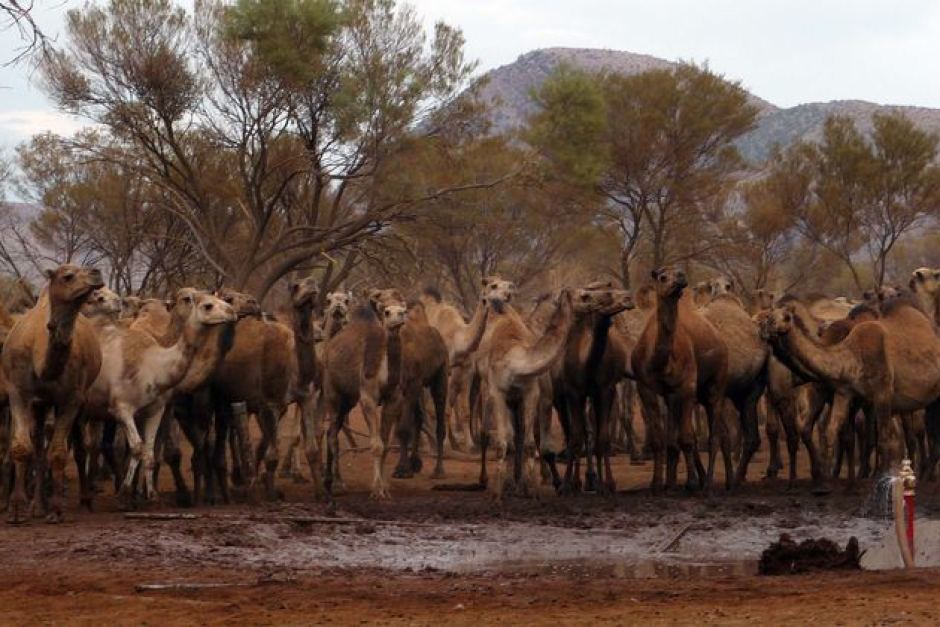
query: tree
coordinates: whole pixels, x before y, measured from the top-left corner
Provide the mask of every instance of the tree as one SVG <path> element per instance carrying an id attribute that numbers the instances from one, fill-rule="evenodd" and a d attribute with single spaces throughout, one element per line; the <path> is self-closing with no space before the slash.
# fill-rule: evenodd
<path id="1" fill-rule="evenodd" d="M 34 0 L 0 0 L 0 32 L 15 30 L 23 44 L 12 59 L 8 60 L 6 64 L 14 64 L 26 58 L 35 52 L 46 52 L 48 44 L 48 40 L 45 34 L 36 22 L 33 15 L 34 6 Z"/>
<path id="2" fill-rule="evenodd" d="M 822 142 L 794 147 L 794 154 L 801 154 L 812 169 L 813 183 L 811 202 L 797 208 L 795 215 L 800 230 L 810 241 L 824 248 L 841 261 L 851 274 L 855 286 L 861 291 L 866 287 L 865 274 L 858 265 L 867 259 L 871 281 L 878 287 L 885 281 L 889 255 L 900 240 L 937 212 L 940 205 L 940 168 L 933 163 L 937 155 L 938 140 L 936 136 L 921 130 L 900 113 L 874 114 L 871 140 L 866 138 L 851 119 L 843 116 L 833 116 L 826 120 Z"/>
<path id="3" fill-rule="evenodd" d="M 321 268 L 336 281 L 356 263 L 358 248 L 393 222 L 413 216 L 429 200 L 464 189 L 462 184 L 443 189 L 395 182 L 402 174 L 396 166 L 416 145 L 421 131 L 439 133 L 455 122 L 448 107 L 467 84 L 473 65 L 464 61 L 462 33 L 439 23 L 429 44 L 414 11 L 391 0 L 350 0 L 342 4 L 321 0 L 300 0 L 278 3 L 243 0 L 230 7 L 212 1 L 200 2 L 193 17 L 167 0 L 114 0 L 105 8 L 90 6 L 69 12 L 65 46 L 54 51 L 42 67 L 48 90 L 59 106 L 85 116 L 109 129 L 117 149 L 104 153 L 88 143 L 72 145 L 90 158 L 106 160 L 130 169 L 156 189 L 151 201 L 185 228 L 194 249 L 221 281 L 264 297 L 279 280 L 291 272 Z M 389 194 L 390 189 L 406 190 L 407 194 Z"/>
<path id="4" fill-rule="evenodd" d="M 572 172 L 578 179 L 595 173 L 594 188 L 603 201 L 597 218 L 606 227 L 616 228 L 621 236 L 621 280 L 629 286 L 630 265 L 645 245 L 649 263 L 655 267 L 704 255 L 716 239 L 702 236 L 717 217 L 713 213 L 730 191 L 742 163 L 733 141 L 753 127 L 758 110 L 748 103 L 746 90 L 703 68 L 684 64 L 670 70 L 657 70 L 631 76 L 612 74 L 594 77 L 563 68 L 538 94 L 542 110 L 531 119 L 529 135 L 537 147 L 558 169 Z M 575 130 L 569 143 L 567 129 Z M 588 161 L 577 161 L 579 155 L 585 155 Z M 602 114 L 603 124 L 596 122 Z"/>

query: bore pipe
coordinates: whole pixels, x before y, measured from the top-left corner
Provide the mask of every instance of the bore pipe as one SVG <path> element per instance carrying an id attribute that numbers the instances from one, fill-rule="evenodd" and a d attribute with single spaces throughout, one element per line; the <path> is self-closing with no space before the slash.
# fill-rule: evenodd
<path id="1" fill-rule="evenodd" d="M 912 469 L 910 460 L 905 459 L 902 463 L 902 467 L 898 477 L 892 481 L 893 486 L 895 525 L 897 540 L 905 568 L 914 568 L 914 562 L 914 490 L 916 483 L 916 477 Z"/>

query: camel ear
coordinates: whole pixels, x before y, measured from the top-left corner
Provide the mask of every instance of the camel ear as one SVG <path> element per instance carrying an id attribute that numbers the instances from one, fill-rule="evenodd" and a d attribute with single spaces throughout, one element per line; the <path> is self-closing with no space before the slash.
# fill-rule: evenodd
<path id="1" fill-rule="evenodd" d="M 921 270 L 917 270 L 913 273 L 917 279 L 918 280 L 923 281 L 924 279 L 923 275 Z"/>
<path id="2" fill-rule="evenodd" d="M 55 274 L 55 270 L 53 269 L 45 269 L 43 273 L 45 277 L 51 280 Z"/>
<path id="3" fill-rule="evenodd" d="M 651 278 L 655 280 L 657 280 L 659 276 L 659 270 L 657 269 L 655 269 L 651 271 Z"/>

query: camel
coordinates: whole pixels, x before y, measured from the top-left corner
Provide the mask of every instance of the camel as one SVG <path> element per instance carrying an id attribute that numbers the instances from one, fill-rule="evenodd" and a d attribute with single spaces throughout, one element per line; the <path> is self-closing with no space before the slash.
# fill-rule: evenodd
<path id="1" fill-rule="evenodd" d="M 704 316 L 717 330 L 727 346 L 728 356 L 726 395 L 737 411 L 743 436 L 743 449 L 736 476 L 735 483 L 743 483 L 746 479 L 748 465 L 761 444 L 758 428 L 758 403 L 766 388 L 769 348 L 761 339 L 758 325 L 749 316 L 743 304 L 733 293 L 733 282 L 723 277 L 712 280 L 711 300 L 701 311 Z"/>
<path id="2" fill-rule="evenodd" d="M 927 409 L 928 418 L 937 415 L 940 392 L 940 342 L 929 320 L 918 308 L 915 302 L 905 297 L 896 297 L 881 304 L 881 319 L 856 323 L 843 340 L 832 346 L 823 346 L 811 337 L 803 321 L 790 304 L 775 308 L 762 323 L 762 333 L 770 342 L 775 354 L 792 369 L 809 379 L 822 382 L 834 391 L 830 418 L 827 426 L 825 442 L 832 443 L 848 418 L 854 405 L 860 404 L 877 429 L 879 472 L 885 473 L 895 459 L 892 414 Z M 935 464 L 940 457 L 932 448 L 929 462 Z M 826 446 L 825 456 L 828 463 L 830 452 Z"/>
<path id="3" fill-rule="evenodd" d="M 922 267 L 913 271 L 909 283 L 909 287 L 923 312 L 928 316 L 935 327 L 940 326 L 940 269 L 934 269 Z"/>
<path id="4" fill-rule="evenodd" d="M 533 488 L 540 455 L 536 447 L 535 432 L 539 409 L 540 388 L 538 377 L 550 369 L 563 353 L 573 322 L 573 305 L 570 291 L 562 290 L 550 320 L 540 337 L 535 336 L 509 302 L 517 290 L 513 283 L 494 276 L 483 279 L 483 296 L 490 308 L 489 319 L 479 347 L 476 362 L 483 399 L 484 425 L 496 427 L 493 445 L 497 467 L 494 494 L 500 500 L 511 485 L 525 495 Z M 511 437 L 515 442 L 515 454 L 512 481 L 508 483 L 506 475 L 506 458 Z M 481 448 L 481 484 L 487 484 L 485 463 L 487 446 L 491 438 L 487 435 Z M 539 446 L 546 447 L 548 443 L 542 438 Z"/>
<path id="5" fill-rule="evenodd" d="M 120 303 L 121 305 L 121 311 L 120 318 L 131 319 L 136 318 L 144 302 L 144 300 L 139 297 L 131 295 L 121 297 Z"/>
<path id="6" fill-rule="evenodd" d="M 425 387 L 429 390 L 433 402 L 436 422 L 436 464 L 431 478 L 444 478 L 443 451 L 446 432 L 446 412 L 448 381 L 449 351 L 440 333 L 429 324 L 425 308 L 421 301 L 409 303 L 405 324 L 400 331 L 400 337 L 402 354 L 400 387 L 401 393 L 401 408 L 395 424 L 400 446 L 399 462 L 393 474 L 397 478 L 410 478 L 422 468 L 418 448 L 424 416 L 422 396 Z M 395 290 L 373 290 L 370 294 L 370 302 L 380 316 L 386 303 L 394 304 L 402 301 L 401 295 Z M 458 348 L 457 358 L 463 358 L 465 353 L 477 347 L 470 345 L 471 337 Z M 481 305 L 477 309 L 484 312 L 479 315 L 485 325 L 485 308 Z M 482 333 L 482 324 L 477 323 L 481 327 L 475 338 L 478 343 Z"/>
<path id="7" fill-rule="evenodd" d="M 174 316 L 172 332 L 178 337 L 172 345 L 164 346 L 150 333 L 137 328 L 113 328 L 101 334 L 102 365 L 100 373 L 89 390 L 86 414 L 93 419 L 113 418 L 123 426 L 131 457 L 120 489 L 122 498 L 128 502 L 132 496 L 137 469 L 141 466 L 144 482 L 144 498 L 151 501 L 158 499 L 154 476 L 154 448 L 164 413 L 176 387 L 184 380 L 197 355 L 209 340 L 211 327 L 233 321 L 236 315 L 229 305 L 208 294 L 196 293 L 185 317 Z M 91 501 L 90 485 L 83 486 L 82 502 L 88 505 Z M 142 426 L 142 435 L 137 428 L 138 418 Z"/>
<path id="8" fill-rule="evenodd" d="M 75 420 L 85 401 L 87 392 L 101 369 L 101 352 L 89 322 L 79 312 L 91 292 L 104 286 L 100 271 L 67 264 L 45 273 L 49 282 L 35 307 L 26 313 L 7 335 L 0 360 L 7 384 L 12 421 L 10 454 L 15 467 L 15 480 L 9 506 L 9 522 L 18 523 L 24 520 L 26 497 L 25 483 L 29 465 L 40 442 L 32 440 L 32 426 L 45 418 L 47 411 L 53 419 L 53 429 L 48 449 L 48 464 L 52 472 L 53 496 L 50 502 L 49 522 L 61 522 L 63 518 L 67 441 Z M 37 459 L 37 477 L 44 474 L 42 460 Z"/>
<path id="9" fill-rule="evenodd" d="M 582 452 L 586 458 L 586 491 L 612 493 L 616 488 L 611 469 L 610 417 L 618 382 L 629 374 L 629 358 L 632 348 L 632 340 L 613 327 L 614 316 L 635 306 L 628 291 L 614 289 L 611 283 L 594 283 L 576 292 L 573 300 L 574 322 L 566 343 L 565 351 L 553 383 L 556 407 L 565 432 L 569 452 L 565 480 L 561 485 L 555 477 L 556 489 L 567 493 L 579 485 L 579 462 Z M 587 399 L 591 402 L 591 414 L 586 411 Z"/>
<path id="10" fill-rule="evenodd" d="M 235 327 L 235 342 L 212 377 L 212 395 L 217 423 L 214 462 L 225 500 L 225 434 L 228 424 L 234 425 L 237 445 L 233 451 L 233 458 L 241 458 L 242 472 L 248 475 L 244 478 L 251 483 L 262 460 L 265 466 L 264 483 L 266 499 L 275 501 L 278 497 L 274 482 L 278 463 L 277 442 L 278 422 L 292 403 L 298 403 L 304 416 L 312 414 L 312 386 L 317 375 L 314 345 L 316 332 L 312 320 L 313 309 L 319 292 L 314 277 L 290 282 L 289 290 L 293 312 L 291 327 L 278 322 L 267 322 L 263 320 L 260 306 L 254 298 L 231 290 L 222 289 L 217 294 L 238 309 L 240 318 Z M 232 403 L 245 403 L 248 413 L 257 414 L 262 433 L 252 465 L 247 426 L 240 416 L 233 416 Z M 317 476 L 319 469 L 311 465 L 311 472 Z M 308 438 L 308 448 L 313 438 Z"/>
<path id="11" fill-rule="evenodd" d="M 632 354 L 632 369 L 637 379 L 644 415 L 648 422 L 647 432 L 654 459 L 652 489 L 657 493 L 662 487 L 663 445 L 668 446 L 666 463 L 667 469 L 666 485 L 671 488 L 675 485 L 679 449 L 684 454 L 687 470 L 686 489 L 710 486 L 713 474 L 718 440 L 721 436 L 726 475 L 726 488 L 733 485 L 730 450 L 722 412 L 728 377 L 728 348 L 713 325 L 696 310 L 690 298 L 684 298 L 683 293 L 688 283 L 684 272 L 674 267 L 663 267 L 652 272 L 656 296 L 655 314 L 650 316 Z M 709 425 L 709 468 L 706 474 L 696 453 L 692 417 L 696 401 L 704 405 Z M 658 394 L 666 400 L 669 416 L 665 431 L 659 420 Z"/>
<path id="12" fill-rule="evenodd" d="M 388 484 L 383 471 L 394 414 L 383 405 L 391 403 L 397 404 L 396 410 L 400 412 L 401 398 L 400 386 L 402 354 L 401 330 L 406 320 L 407 308 L 404 302 L 386 300 L 378 312 L 371 304 L 357 307 L 351 314 L 349 323 L 337 334 L 325 342 L 322 365 L 322 389 L 313 418 L 307 418 L 306 452 L 311 472 L 318 473 L 320 466 L 319 440 L 322 426 L 328 425 L 326 470 L 323 479 L 323 487 L 328 504 L 333 505 L 333 478 L 334 460 L 338 454 L 338 434 L 352 409 L 358 404 L 368 427 L 373 465 L 372 499 L 389 498 Z"/>
<path id="13" fill-rule="evenodd" d="M 470 322 L 466 322 L 458 310 L 453 306 L 443 302 L 440 292 L 435 288 L 426 287 L 419 298 L 425 308 L 429 324 L 441 334 L 448 351 L 448 358 L 450 365 L 447 412 L 448 433 L 451 445 L 455 450 L 469 450 L 472 445 L 470 409 L 470 385 L 473 368 L 469 362 L 480 341 L 485 330 L 487 310 L 482 300 L 478 305 Z"/>

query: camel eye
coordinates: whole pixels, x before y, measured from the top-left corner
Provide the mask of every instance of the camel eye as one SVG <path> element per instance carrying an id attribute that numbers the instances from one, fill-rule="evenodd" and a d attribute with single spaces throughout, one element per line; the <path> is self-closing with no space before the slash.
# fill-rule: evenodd
<path id="1" fill-rule="evenodd" d="M 588 294 L 582 294 L 581 298 L 582 302 L 588 302 L 589 298 L 590 298 Z"/>
<path id="2" fill-rule="evenodd" d="M 213 305 L 210 303 L 208 303 L 202 306 L 205 311 L 210 311 L 213 309 Z"/>
<path id="3" fill-rule="evenodd" d="M 74 279 L 74 275 L 70 274 L 68 274 L 63 277 L 63 278 L 65 282 L 70 282 Z"/>
<path id="4" fill-rule="evenodd" d="M 659 278 L 660 282 L 666 283 L 665 282 L 667 281 L 667 277 L 663 275 L 662 274 Z"/>

